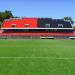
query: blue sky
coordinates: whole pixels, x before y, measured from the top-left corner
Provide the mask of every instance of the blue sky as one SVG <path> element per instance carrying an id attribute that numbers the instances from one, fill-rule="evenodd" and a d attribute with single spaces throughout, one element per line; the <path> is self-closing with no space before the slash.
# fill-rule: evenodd
<path id="1" fill-rule="evenodd" d="M 28 17 L 46 17 L 59 18 L 63 18 L 65 16 L 69 16 L 73 18 L 75 21 L 75 0 L 0 0 L 0 11 L 9 10 L 11 10 L 14 15 L 16 16 L 25 17 L 25 16 Z"/>

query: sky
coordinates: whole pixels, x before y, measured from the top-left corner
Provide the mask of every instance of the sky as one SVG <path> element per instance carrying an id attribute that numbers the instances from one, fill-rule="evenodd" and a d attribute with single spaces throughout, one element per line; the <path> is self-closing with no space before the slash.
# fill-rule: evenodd
<path id="1" fill-rule="evenodd" d="M 75 0 L 0 0 L 0 11 L 3 11 L 8 10 L 13 11 L 11 12 L 15 15 L 13 16 L 27 17 L 44 17 L 59 18 L 63 18 L 65 16 L 72 17 L 75 21 Z"/>

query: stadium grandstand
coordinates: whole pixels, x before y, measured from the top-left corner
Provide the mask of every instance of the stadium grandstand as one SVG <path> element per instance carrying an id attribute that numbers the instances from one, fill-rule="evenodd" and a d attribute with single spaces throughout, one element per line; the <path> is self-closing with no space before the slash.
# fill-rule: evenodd
<path id="1" fill-rule="evenodd" d="M 9 39 L 13 38 L 13 39 L 17 38 L 21 39 L 20 38 L 25 39 L 29 39 L 30 38 L 35 39 L 38 38 L 36 39 L 45 38 L 49 38 L 47 39 L 51 38 L 49 39 L 58 38 L 69 38 L 73 37 L 74 39 L 75 35 L 75 32 L 74 34 L 73 29 L 71 23 L 62 19 L 58 19 L 46 18 L 9 18 L 11 19 L 6 19 L 3 23 L 1 27 L 0 34 L 0 38 L 4 38 L 8 39 L 11 38 Z"/>

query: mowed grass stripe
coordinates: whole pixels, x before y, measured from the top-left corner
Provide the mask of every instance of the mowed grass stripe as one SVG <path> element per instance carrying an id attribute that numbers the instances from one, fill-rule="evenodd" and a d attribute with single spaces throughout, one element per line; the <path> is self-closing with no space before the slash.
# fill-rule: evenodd
<path id="1" fill-rule="evenodd" d="M 26 58 L 31 59 L 75 59 L 75 58 L 60 58 L 48 57 L 0 57 L 0 59 L 4 58 L 2 59 L 8 59 L 12 58 L 17 59 L 23 59 L 21 58 L 26 59 L 28 59 Z"/>

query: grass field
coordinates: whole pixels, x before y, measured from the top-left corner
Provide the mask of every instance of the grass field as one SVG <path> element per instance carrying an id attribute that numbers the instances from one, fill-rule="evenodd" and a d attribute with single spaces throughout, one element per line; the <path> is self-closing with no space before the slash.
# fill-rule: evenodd
<path id="1" fill-rule="evenodd" d="M 0 40 L 0 75 L 75 75 L 75 40 Z"/>

